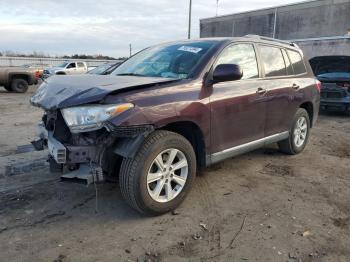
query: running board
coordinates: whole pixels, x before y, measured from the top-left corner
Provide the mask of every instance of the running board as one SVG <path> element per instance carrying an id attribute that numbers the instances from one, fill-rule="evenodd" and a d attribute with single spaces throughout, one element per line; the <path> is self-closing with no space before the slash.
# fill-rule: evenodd
<path id="1" fill-rule="evenodd" d="M 91 165 L 85 164 L 81 164 L 79 168 L 79 169 L 72 171 L 61 176 L 61 181 L 68 182 L 78 183 L 87 185 L 87 186 L 94 183 L 100 183 L 104 182 L 104 177 L 103 172 L 101 167 L 89 166 Z"/>
<path id="2" fill-rule="evenodd" d="M 215 153 L 211 155 L 207 156 L 207 162 L 209 165 L 217 163 L 228 158 L 234 157 L 262 147 L 266 145 L 280 141 L 285 139 L 289 137 L 289 131 L 287 131 L 280 133 L 276 134 L 257 140 L 241 145 L 237 146 L 218 152 Z"/>

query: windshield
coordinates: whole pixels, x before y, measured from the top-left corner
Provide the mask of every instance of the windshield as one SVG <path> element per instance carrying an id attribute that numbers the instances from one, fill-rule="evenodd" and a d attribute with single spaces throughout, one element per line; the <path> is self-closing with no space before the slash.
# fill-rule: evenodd
<path id="1" fill-rule="evenodd" d="M 122 64 L 115 70 L 112 73 L 112 75 L 134 75 L 152 77 L 158 77 L 184 79 L 187 78 L 194 71 L 200 60 L 214 44 L 214 41 L 199 41 L 197 42 L 188 42 L 173 44 L 155 46 L 144 50 L 129 59 Z"/>
<path id="2" fill-rule="evenodd" d="M 89 71 L 88 74 L 101 74 L 103 73 L 113 65 L 111 64 L 103 64 Z"/>
<path id="3" fill-rule="evenodd" d="M 57 66 L 58 67 L 62 67 L 63 68 L 67 66 L 68 64 L 68 62 L 63 62 L 63 63 Z"/>

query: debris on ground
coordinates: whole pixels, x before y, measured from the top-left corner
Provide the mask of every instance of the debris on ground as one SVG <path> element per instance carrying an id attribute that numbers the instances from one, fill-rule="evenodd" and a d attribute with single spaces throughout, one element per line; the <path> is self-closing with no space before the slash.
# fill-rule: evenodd
<path id="1" fill-rule="evenodd" d="M 0 227 L 0 233 L 1 233 L 7 230 L 8 229 L 5 225 L 4 227 Z"/>
<path id="2" fill-rule="evenodd" d="M 302 234 L 303 237 L 307 237 L 311 235 L 311 231 L 307 230 L 308 231 L 304 231 Z"/>
<path id="3" fill-rule="evenodd" d="M 172 210 L 171 214 L 174 215 L 179 215 L 180 213 L 176 210 Z"/>
<path id="4" fill-rule="evenodd" d="M 199 240 L 202 239 L 201 235 L 198 233 L 197 233 L 191 237 L 195 240 Z"/>
<path id="5" fill-rule="evenodd" d="M 55 262 L 62 262 L 66 261 L 66 258 L 68 258 L 64 255 L 60 254 L 57 258 L 52 261 Z"/>
<path id="6" fill-rule="evenodd" d="M 207 225 L 203 223 L 198 224 L 206 231 L 208 231 Z"/>
<path id="7" fill-rule="evenodd" d="M 288 255 L 289 258 L 292 259 L 297 259 L 297 255 L 294 253 L 289 252 Z"/>

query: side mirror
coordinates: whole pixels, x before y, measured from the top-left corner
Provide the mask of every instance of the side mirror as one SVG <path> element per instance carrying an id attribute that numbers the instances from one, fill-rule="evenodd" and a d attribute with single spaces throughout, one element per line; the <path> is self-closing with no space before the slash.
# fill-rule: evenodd
<path id="1" fill-rule="evenodd" d="M 215 69 L 213 73 L 213 79 L 214 83 L 239 80 L 243 77 L 243 72 L 240 66 L 235 64 L 219 64 Z"/>

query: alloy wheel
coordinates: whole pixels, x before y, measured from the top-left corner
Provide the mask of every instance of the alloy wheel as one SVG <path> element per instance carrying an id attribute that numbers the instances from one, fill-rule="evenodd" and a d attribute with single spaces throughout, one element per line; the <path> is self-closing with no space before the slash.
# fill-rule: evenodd
<path id="1" fill-rule="evenodd" d="M 147 186 L 148 192 L 153 200 L 163 203 L 168 202 L 176 198 L 183 189 L 186 183 L 187 178 L 188 174 L 188 162 L 184 153 L 179 150 L 174 148 L 170 148 L 161 152 L 152 162 L 147 175 Z"/>
<path id="2" fill-rule="evenodd" d="M 302 116 L 297 119 L 294 130 L 294 142 L 297 147 L 300 147 L 305 143 L 307 135 L 308 129 L 306 117 Z"/>

